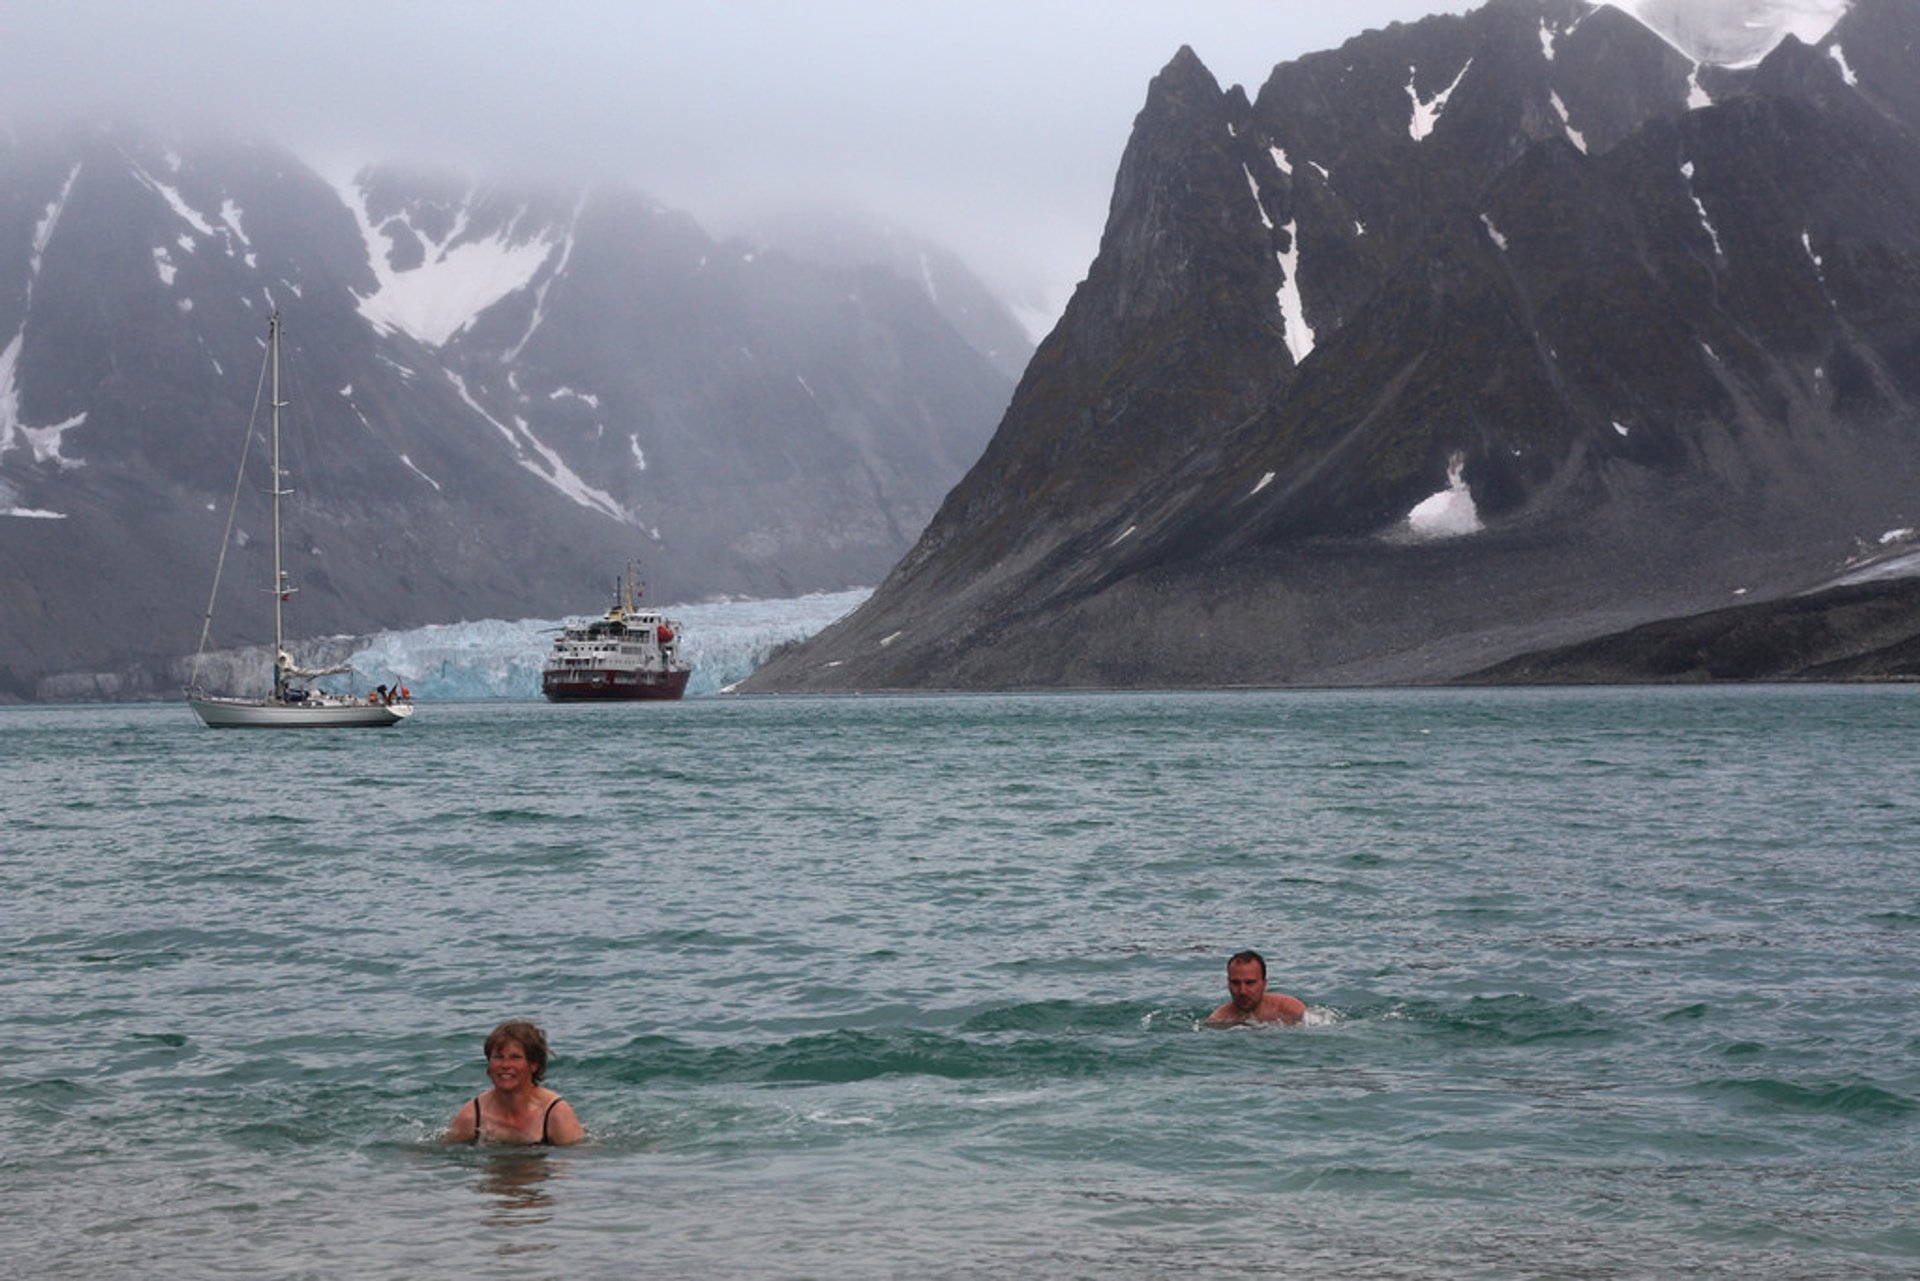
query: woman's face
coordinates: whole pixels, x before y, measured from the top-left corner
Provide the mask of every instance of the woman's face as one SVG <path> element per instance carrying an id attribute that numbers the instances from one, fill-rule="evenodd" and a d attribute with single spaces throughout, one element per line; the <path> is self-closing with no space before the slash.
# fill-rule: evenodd
<path id="1" fill-rule="evenodd" d="M 532 1079 L 532 1068 L 523 1046 L 515 1040 L 508 1038 L 499 1043 L 488 1058 L 488 1074 L 495 1088 L 505 1091 L 511 1091 L 531 1083 Z"/>

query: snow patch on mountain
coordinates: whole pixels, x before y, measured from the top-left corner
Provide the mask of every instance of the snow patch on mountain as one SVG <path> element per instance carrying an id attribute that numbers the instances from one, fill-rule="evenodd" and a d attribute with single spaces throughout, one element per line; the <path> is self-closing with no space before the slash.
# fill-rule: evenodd
<path id="1" fill-rule="evenodd" d="M 80 466 L 80 461 L 63 457 L 62 450 L 64 433 L 84 423 L 86 416 L 84 411 L 55 424 L 37 427 L 28 425 L 21 416 L 17 378 L 17 369 L 24 338 L 24 325 L 0 354 L 0 457 L 19 441 L 24 441 L 35 462 L 53 462 L 63 469 Z"/>
<path id="2" fill-rule="evenodd" d="M 1298 285 L 1299 243 L 1297 220 L 1290 220 L 1284 227 L 1289 246 L 1286 252 L 1277 255 L 1283 274 L 1283 281 L 1277 296 L 1284 323 L 1284 338 L 1296 364 L 1304 360 L 1314 347 L 1315 335 L 1304 315 L 1303 303 Z"/>
<path id="3" fill-rule="evenodd" d="M 51 238 L 82 166 L 76 164 L 70 171 L 57 198 L 49 204 L 41 219 L 36 223 L 30 265 L 30 279 L 37 278 L 45 250 Z"/>
<path id="4" fill-rule="evenodd" d="M 463 401 L 504 436 L 515 450 L 516 461 L 579 505 L 626 523 L 629 515 L 611 495 L 590 485 L 563 460 L 558 453 L 536 436 L 525 419 L 516 416 L 511 427 L 494 416 L 473 396 L 462 378 L 450 370 L 445 374 Z"/>
<path id="5" fill-rule="evenodd" d="M 1566 136 L 1581 153 L 1588 153 L 1583 134 L 1571 125 L 1569 112 L 1558 92 L 1550 92 L 1551 105 L 1560 119 Z"/>
<path id="6" fill-rule="evenodd" d="M 1699 62 L 1735 67 L 1754 66 L 1790 34 L 1810 46 L 1824 39 L 1850 7 L 1851 0 L 1605 0 L 1635 18 L 1686 55 Z"/>
<path id="7" fill-rule="evenodd" d="M 1456 453 L 1450 461 L 1447 487 L 1426 498 L 1412 508 L 1405 519 L 1404 534 L 1420 540 L 1455 537 L 1476 532 L 1483 528 L 1472 494 L 1464 479 L 1464 457 Z"/>
<path id="8" fill-rule="evenodd" d="M 200 213 L 187 204 L 176 188 L 161 182 L 148 173 L 140 165 L 129 162 L 132 176 L 138 181 L 160 196 L 175 214 L 200 234 L 210 236 L 215 234 L 214 228 Z"/>
<path id="9" fill-rule="evenodd" d="M 241 255 L 247 267 L 251 269 L 257 268 L 257 256 L 251 247 L 251 243 L 242 226 L 242 211 L 230 198 L 222 202 L 219 216 L 227 231 L 227 251 L 230 256 Z"/>
<path id="10" fill-rule="evenodd" d="M 1264 206 L 1257 182 L 1248 166 L 1243 163 L 1241 167 L 1254 201 L 1257 213 L 1263 226 L 1270 231 L 1274 225 Z"/>
<path id="11" fill-rule="evenodd" d="M 1725 256 L 1722 243 L 1703 203 L 1692 187 L 1695 170 L 1693 163 L 1689 160 L 1681 165 L 1681 173 L 1686 182 L 1688 193 L 1696 209 L 1703 227 L 1710 237 L 1716 256 Z"/>
<path id="12" fill-rule="evenodd" d="M 1859 82 L 1857 75 L 1851 67 L 1846 58 L 1843 48 L 1836 44 L 1829 47 L 1828 52 L 1830 56 L 1840 69 L 1844 82 L 1850 87 L 1857 87 Z"/>
<path id="13" fill-rule="evenodd" d="M 1458 86 L 1473 63 L 1470 57 L 1446 88 L 1430 99 L 1421 100 L 1416 89 L 1417 69 L 1410 66 L 1406 91 L 1411 102 L 1411 114 L 1409 122 L 1409 132 L 1414 141 L 1421 141 L 1431 134 L 1439 119 L 1451 94 Z"/>
<path id="14" fill-rule="evenodd" d="M 403 332 L 430 346 L 439 348 L 500 300 L 529 285 L 554 254 L 557 242 L 543 236 L 517 240 L 504 232 L 488 237 L 462 240 L 468 226 L 464 212 L 444 237 L 436 238 L 397 214 L 375 225 L 368 210 L 365 190 L 355 181 L 335 188 L 359 227 L 377 283 L 375 291 L 358 299 L 360 313 L 383 332 Z M 425 261 L 415 269 L 397 270 L 390 263 L 398 232 L 407 231 L 426 247 Z"/>
<path id="15" fill-rule="evenodd" d="M 436 491 L 440 491 L 444 488 L 439 482 L 413 462 L 408 454 L 400 453 L 400 460 L 407 468 L 422 479 Z"/>
<path id="16" fill-rule="evenodd" d="M 1288 239 L 1288 249 L 1283 252 L 1275 252 L 1282 274 L 1282 281 L 1276 292 L 1276 302 L 1282 314 L 1285 340 L 1296 365 L 1311 352 L 1315 341 L 1313 330 L 1306 320 L 1297 280 L 1299 253 L 1297 220 L 1290 220 L 1283 229 Z M 1248 166 L 1243 163 L 1242 168 L 1260 220 L 1264 228 L 1271 232 L 1275 225 L 1265 208 L 1258 183 Z"/>
<path id="17" fill-rule="evenodd" d="M 1811 240 L 1811 231 L 1804 228 L 1801 235 L 1801 241 L 1803 249 L 1823 287 L 1825 286 L 1824 266 L 1822 257 L 1814 250 Z"/>
<path id="18" fill-rule="evenodd" d="M 87 416 L 85 411 L 52 425 L 32 426 L 22 417 L 17 372 L 26 330 L 25 320 L 0 355 L 0 460 L 12 449 L 24 442 L 35 463 L 52 462 L 63 469 L 81 466 L 80 460 L 66 458 L 62 452 L 64 433 L 83 424 Z M 45 251 L 52 239 L 81 167 L 76 164 L 70 171 L 60 191 L 36 223 L 24 299 L 28 315 Z M 44 518 L 62 518 L 63 513 L 19 508 L 10 502 L 0 514 Z"/>
<path id="19" fill-rule="evenodd" d="M 1700 63 L 1695 63 L 1689 73 L 1687 107 L 1691 110 L 1702 109 L 1714 105 L 1711 94 L 1702 86 L 1699 80 Z"/>

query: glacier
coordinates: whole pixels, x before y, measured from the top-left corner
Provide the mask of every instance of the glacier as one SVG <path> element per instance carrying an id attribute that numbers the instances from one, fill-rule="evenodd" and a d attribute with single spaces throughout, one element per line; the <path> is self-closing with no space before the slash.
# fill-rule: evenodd
<path id="1" fill-rule="evenodd" d="M 348 659 L 360 684 L 405 685 L 416 701 L 455 701 L 540 698 L 540 668 L 565 620 L 485 620 L 430 626 L 370 636 Z M 694 665 L 686 696 L 713 696 L 744 679 L 780 645 L 805 639 L 862 604 L 874 589 L 870 587 L 784 599 L 716 601 L 663 607 L 661 611 L 681 625 L 681 649 Z"/>

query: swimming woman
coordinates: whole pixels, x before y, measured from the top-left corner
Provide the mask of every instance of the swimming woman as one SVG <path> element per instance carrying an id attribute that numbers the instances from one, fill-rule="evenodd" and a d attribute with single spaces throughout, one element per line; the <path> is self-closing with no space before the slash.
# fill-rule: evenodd
<path id="1" fill-rule="evenodd" d="M 482 1143 L 567 1145 L 581 1141 L 585 1132 L 570 1105 L 554 1091 L 541 1086 L 549 1055 L 544 1031 L 529 1021 L 511 1020 L 498 1025 L 484 1041 L 487 1069 L 492 1085 L 457 1112 L 444 1135 L 447 1143 Z"/>

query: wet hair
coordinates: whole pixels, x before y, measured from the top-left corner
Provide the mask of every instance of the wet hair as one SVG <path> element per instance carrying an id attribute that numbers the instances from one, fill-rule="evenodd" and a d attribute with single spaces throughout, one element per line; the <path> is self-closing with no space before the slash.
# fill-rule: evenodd
<path id="1" fill-rule="evenodd" d="M 1260 968 L 1260 974 L 1263 981 L 1267 976 L 1267 969 L 1265 961 L 1261 954 L 1252 950 L 1246 950 L 1233 955 L 1227 963 L 1229 968 L 1237 964 L 1252 963 L 1257 964 Z"/>
<path id="2" fill-rule="evenodd" d="M 548 1061 L 549 1051 L 544 1031 L 537 1025 L 528 1020 L 508 1020 L 498 1025 L 487 1037 L 484 1043 L 485 1056 L 490 1059 L 499 1048 L 509 1041 L 516 1043 L 521 1047 L 528 1061 L 532 1081 L 536 1086 L 542 1082 Z"/>

